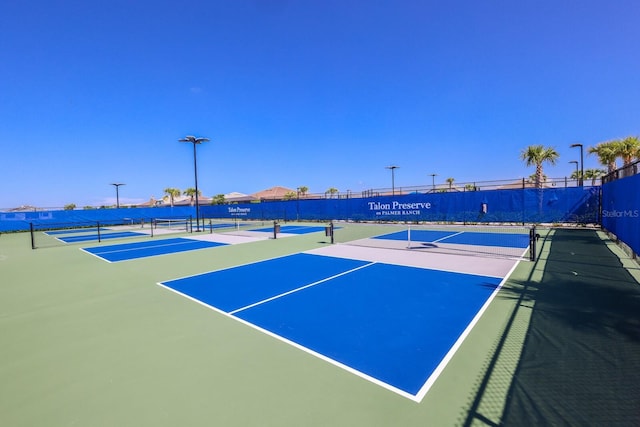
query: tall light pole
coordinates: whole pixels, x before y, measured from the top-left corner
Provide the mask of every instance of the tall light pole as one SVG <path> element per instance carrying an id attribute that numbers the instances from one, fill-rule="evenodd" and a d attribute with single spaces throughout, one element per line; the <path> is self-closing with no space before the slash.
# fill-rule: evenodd
<path id="1" fill-rule="evenodd" d="M 578 165 L 579 162 L 574 160 L 575 161 L 569 161 L 569 163 L 575 164 L 575 169 L 576 179 L 576 183 L 577 181 L 579 186 L 580 184 L 580 179 Z"/>
<path id="2" fill-rule="evenodd" d="M 111 185 L 115 186 L 116 190 L 116 196 L 117 200 L 116 207 L 119 208 L 119 186 L 126 185 L 123 183 L 112 183 L 109 185 Z"/>
<path id="3" fill-rule="evenodd" d="M 583 144 L 579 143 L 575 143 L 570 145 L 571 148 L 579 147 L 580 149 L 580 168 L 579 185 L 583 186 L 584 167 L 583 160 Z"/>
<path id="4" fill-rule="evenodd" d="M 195 180 L 195 185 L 196 217 L 196 231 L 199 232 L 199 196 L 197 174 L 197 167 L 196 146 L 204 142 L 210 141 L 208 138 L 191 136 L 187 136 L 179 140 L 179 142 L 185 142 L 193 144 L 194 172 Z"/>
<path id="5" fill-rule="evenodd" d="M 432 177 L 432 187 L 434 193 L 435 191 L 435 176 L 437 176 L 437 174 L 433 173 L 429 175 Z"/>
<path id="6" fill-rule="evenodd" d="M 392 180 L 392 195 L 395 195 L 395 191 L 394 174 L 394 170 L 400 167 L 395 165 L 394 165 L 390 165 L 392 166 L 388 166 L 384 168 L 389 169 L 391 170 Z"/>

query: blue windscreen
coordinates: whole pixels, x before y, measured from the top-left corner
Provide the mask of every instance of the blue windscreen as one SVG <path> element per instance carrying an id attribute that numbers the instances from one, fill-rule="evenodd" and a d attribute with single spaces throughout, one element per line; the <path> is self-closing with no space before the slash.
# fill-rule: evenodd
<path id="1" fill-rule="evenodd" d="M 270 220 L 274 219 L 291 221 L 296 220 L 408 221 L 540 223 L 599 223 L 599 187 L 573 187 L 569 188 L 517 189 L 412 194 L 363 198 L 332 198 L 279 201 L 265 201 L 258 203 L 200 206 L 201 216 L 205 218 L 229 218 Z M 156 218 L 195 218 L 195 208 L 191 206 L 170 207 L 105 209 L 61 211 L 15 212 L 0 213 L 0 231 L 28 230 L 31 223 L 40 227 L 64 223 L 99 222 L 103 223 Z M 632 191 L 633 185 L 629 184 L 621 193 L 636 194 Z"/>
<path id="2" fill-rule="evenodd" d="M 453 192 L 399 195 L 362 198 L 323 199 L 279 201 L 230 205 L 201 206 L 203 217 L 220 218 L 308 220 L 346 219 L 356 221 L 412 221 L 550 223 L 568 222 L 577 223 L 597 223 L 599 219 L 599 187 L 578 187 L 572 188 L 527 189 Z"/>
<path id="3" fill-rule="evenodd" d="M 99 221 L 104 226 L 112 224 L 124 224 L 128 221 L 138 222 L 142 220 L 149 221 L 153 218 L 185 218 L 195 217 L 195 208 L 191 206 L 178 206 L 176 207 L 141 208 L 97 209 L 69 210 L 25 212 L 0 212 L 0 231 L 22 231 L 30 229 L 30 224 L 42 229 L 59 227 L 68 224 L 75 224 L 87 226 L 92 225 Z"/>
<path id="4" fill-rule="evenodd" d="M 603 189 L 602 212 L 602 224 L 605 229 L 611 232 L 631 248 L 636 254 L 640 253 L 640 174 L 608 182 L 604 184 Z"/>

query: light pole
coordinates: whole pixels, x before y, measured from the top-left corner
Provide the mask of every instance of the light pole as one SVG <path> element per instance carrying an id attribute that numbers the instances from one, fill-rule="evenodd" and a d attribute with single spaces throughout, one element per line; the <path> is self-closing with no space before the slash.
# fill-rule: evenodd
<path id="1" fill-rule="evenodd" d="M 116 207 L 119 208 L 119 186 L 126 185 L 123 183 L 112 183 L 109 185 L 111 185 L 115 186 L 116 190 L 116 196 L 117 200 Z"/>
<path id="2" fill-rule="evenodd" d="M 580 149 L 580 174 L 578 178 L 579 180 L 579 186 L 583 186 L 584 167 L 583 160 L 583 144 L 579 143 L 575 143 L 570 145 L 571 148 L 579 147 Z"/>
<path id="3" fill-rule="evenodd" d="M 392 166 L 388 166 L 384 168 L 389 169 L 391 170 L 392 180 L 392 195 L 395 195 L 395 191 L 394 176 L 394 170 L 400 167 L 395 165 L 394 165 L 390 165 Z"/>
<path id="4" fill-rule="evenodd" d="M 580 179 L 578 165 L 579 162 L 574 160 L 575 161 L 569 161 L 569 163 L 575 164 L 575 167 L 576 181 L 580 186 Z"/>
<path id="5" fill-rule="evenodd" d="M 208 138 L 191 136 L 187 136 L 179 140 L 179 142 L 185 142 L 193 144 L 194 172 L 195 180 L 195 185 L 196 217 L 196 231 L 199 232 L 199 196 L 197 176 L 197 169 L 196 146 L 209 140 Z"/>
<path id="6" fill-rule="evenodd" d="M 432 187 L 434 193 L 435 191 L 435 176 L 437 176 L 437 174 L 433 173 L 429 175 L 432 177 Z"/>

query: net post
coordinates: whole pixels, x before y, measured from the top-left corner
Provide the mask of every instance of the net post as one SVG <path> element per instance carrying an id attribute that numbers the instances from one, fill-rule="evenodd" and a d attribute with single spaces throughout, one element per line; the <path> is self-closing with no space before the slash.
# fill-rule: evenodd
<path id="1" fill-rule="evenodd" d="M 530 246 L 529 244 L 530 252 L 530 261 L 535 261 L 536 247 L 536 236 L 535 225 L 533 225 L 530 229 L 529 234 L 530 242 L 529 240 Z"/>
<path id="2" fill-rule="evenodd" d="M 331 239 L 331 244 L 334 244 L 334 224 L 332 220 L 330 221 Z"/>
<path id="3" fill-rule="evenodd" d="M 334 244 L 334 227 L 333 220 L 330 220 L 328 225 L 324 227 L 325 231 L 325 235 L 326 237 L 330 237 L 330 243 L 333 244 Z"/>
<path id="4" fill-rule="evenodd" d="M 411 226 L 412 225 L 408 224 L 408 234 L 407 245 L 407 249 L 410 249 L 411 247 Z"/>
<path id="5" fill-rule="evenodd" d="M 30 224 L 30 230 L 31 246 L 34 251 L 36 249 L 35 245 L 34 232 L 34 226 L 32 222 Z"/>
<path id="6" fill-rule="evenodd" d="M 274 220 L 273 225 L 273 238 L 276 239 L 277 239 L 277 232 L 279 227 L 278 226 L 277 221 Z"/>
<path id="7" fill-rule="evenodd" d="M 213 223 L 211 218 L 209 222 L 210 234 L 213 234 Z"/>
<path id="8" fill-rule="evenodd" d="M 153 239 L 154 235 L 154 219 L 152 218 L 150 218 L 150 235 Z"/>
<path id="9" fill-rule="evenodd" d="M 101 242 L 100 225 L 100 222 L 98 221 L 96 222 L 97 226 L 98 242 Z"/>

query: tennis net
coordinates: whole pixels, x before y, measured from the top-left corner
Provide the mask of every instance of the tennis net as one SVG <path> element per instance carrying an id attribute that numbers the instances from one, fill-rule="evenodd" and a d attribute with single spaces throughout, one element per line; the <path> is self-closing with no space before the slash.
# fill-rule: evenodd
<path id="1" fill-rule="evenodd" d="M 233 218 L 229 219 L 215 219 L 209 218 L 204 221 L 204 229 L 212 233 L 219 233 L 244 236 L 251 236 L 252 230 L 264 228 L 265 224 L 269 225 L 269 222 L 258 220 L 249 220 Z"/>
<path id="2" fill-rule="evenodd" d="M 135 238 L 153 236 L 153 230 L 146 227 L 143 220 L 139 220 L 139 225 L 129 220 L 125 219 L 119 220 L 112 219 L 105 221 L 81 221 L 62 223 L 44 222 L 38 223 L 36 222 L 30 223 L 30 237 L 32 249 L 60 246 L 77 243 L 80 244 L 88 244 L 99 243 L 105 240 L 128 238 Z"/>
<path id="3" fill-rule="evenodd" d="M 155 218 L 152 223 L 155 230 L 181 231 L 186 232 L 190 232 L 192 229 L 192 222 L 191 218 Z"/>
<path id="4" fill-rule="evenodd" d="M 428 253 L 441 253 L 457 255 L 513 258 L 534 260 L 536 252 L 535 246 L 536 234 L 534 226 L 501 225 L 396 224 L 362 224 L 353 224 L 338 230 L 334 234 L 336 243 L 385 249 L 405 250 Z"/>

